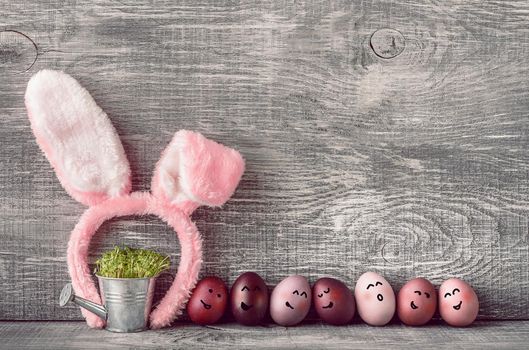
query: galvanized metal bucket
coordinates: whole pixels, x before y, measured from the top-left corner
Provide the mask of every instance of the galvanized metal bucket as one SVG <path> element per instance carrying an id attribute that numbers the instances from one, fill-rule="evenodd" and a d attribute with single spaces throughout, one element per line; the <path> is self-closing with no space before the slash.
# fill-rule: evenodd
<path id="1" fill-rule="evenodd" d="M 113 332 L 137 332 L 147 329 L 148 320 L 152 305 L 155 282 L 156 278 L 110 278 L 98 276 L 101 297 L 107 313 L 107 322 L 106 329 Z"/>
<path id="2" fill-rule="evenodd" d="M 156 277 L 146 278 L 110 278 L 98 276 L 98 278 L 103 305 L 101 305 L 75 295 L 71 283 L 65 285 L 61 292 L 59 302 L 60 306 L 63 307 L 72 302 L 90 311 L 106 321 L 106 329 L 113 332 L 139 332 L 147 329 L 148 320 L 152 305 L 154 289 Z"/>

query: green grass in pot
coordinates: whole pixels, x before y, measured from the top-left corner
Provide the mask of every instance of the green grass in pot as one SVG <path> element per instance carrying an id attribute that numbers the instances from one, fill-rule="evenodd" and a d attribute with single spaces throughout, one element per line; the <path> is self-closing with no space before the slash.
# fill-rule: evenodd
<path id="1" fill-rule="evenodd" d="M 113 278 L 147 278 L 154 277 L 170 267 L 170 261 L 169 257 L 150 250 L 129 248 L 129 247 L 120 248 L 116 247 L 112 250 L 104 253 L 96 262 L 95 273 L 99 276 Z"/>

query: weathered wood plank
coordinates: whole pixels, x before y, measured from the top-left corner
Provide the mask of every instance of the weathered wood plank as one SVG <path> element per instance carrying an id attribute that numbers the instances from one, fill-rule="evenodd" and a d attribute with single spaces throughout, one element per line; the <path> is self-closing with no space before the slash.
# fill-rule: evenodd
<path id="1" fill-rule="evenodd" d="M 391 325 L 381 328 L 358 324 L 342 327 L 336 327 L 318 323 L 305 324 L 301 326 L 288 328 L 276 326 L 260 327 L 246 327 L 231 323 L 218 325 L 214 327 L 204 327 L 187 324 L 178 325 L 174 328 L 136 333 L 122 334 L 90 329 L 83 323 L 77 322 L 0 322 L 0 330 L 1 348 L 13 350 L 18 349 L 84 349 L 113 349 L 117 348 L 154 349 L 268 349 L 277 348 L 288 349 L 292 348 L 329 349 L 429 349 L 526 349 L 529 341 L 529 321 L 482 321 L 469 328 L 452 328 L 442 324 L 434 324 L 424 327 L 406 327 L 399 325 Z"/>
<path id="2" fill-rule="evenodd" d="M 37 59 L 37 46 L 29 37 L 19 32 L 12 30 L 0 31 L 0 72 L 3 74 L 10 74 L 20 72 L 25 72 L 29 70 Z"/>
<path id="3" fill-rule="evenodd" d="M 0 30 L 16 30 L 28 36 L 38 46 L 38 59 L 28 72 L 20 73 L 21 64 L 0 47 L 1 80 L 0 89 L 0 238 L 1 319 L 77 319 L 81 315 L 75 308 L 59 309 L 56 302 L 59 289 L 68 279 L 65 263 L 66 239 L 84 208 L 66 195 L 33 139 L 23 104 L 24 87 L 31 74 L 42 68 L 64 69 L 85 85 L 116 126 L 132 164 L 134 190 L 148 190 L 154 164 L 173 133 L 180 128 L 194 129 L 242 151 L 247 161 L 247 171 L 233 199 L 221 209 L 201 209 L 193 216 L 206 239 L 203 274 L 216 274 L 231 282 L 243 271 L 256 270 L 273 286 L 289 273 L 301 273 L 313 280 L 328 274 L 343 279 L 352 287 L 360 274 L 369 268 L 383 273 L 397 288 L 412 276 L 426 276 L 438 284 L 450 276 L 463 277 L 475 286 L 481 301 L 480 318 L 529 318 L 529 244 L 528 240 L 529 196 L 529 3 L 523 1 L 416 2 L 411 0 L 336 2 L 332 1 L 247 3 L 238 1 L 192 2 L 85 1 L 69 2 L 54 0 L 44 2 L 0 0 L 2 11 Z M 157 249 L 178 259 L 176 238 L 159 220 L 124 218 L 104 225 L 92 250 L 92 258 L 118 242 Z M 397 29 L 405 38 L 405 50 L 393 59 L 382 59 L 371 50 L 370 37 L 379 28 Z"/>

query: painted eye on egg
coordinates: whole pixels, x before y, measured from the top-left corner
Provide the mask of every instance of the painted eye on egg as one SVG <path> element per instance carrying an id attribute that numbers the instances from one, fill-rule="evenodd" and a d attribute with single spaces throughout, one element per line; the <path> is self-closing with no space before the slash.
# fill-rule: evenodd
<path id="1" fill-rule="evenodd" d="M 461 291 L 457 288 L 455 288 L 452 293 L 454 296 L 457 290 L 458 293 L 459 292 Z"/>
<path id="2" fill-rule="evenodd" d="M 423 293 L 425 294 L 426 298 L 430 298 L 430 293 L 426 292 Z M 414 291 L 414 293 L 418 294 L 420 297 L 422 293 L 420 292 L 422 291 Z M 448 292 L 447 294 L 449 294 Z"/>
<path id="3" fill-rule="evenodd" d="M 211 289 L 207 290 L 210 292 L 208 293 L 213 293 L 213 290 Z"/>
<path id="4" fill-rule="evenodd" d="M 368 290 L 371 286 L 372 287 L 378 286 L 383 284 L 379 281 L 378 281 L 374 284 L 376 285 L 374 285 L 370 283 L 367 287 Z"/>
<path id="5" fill-rule="evenodd" d="M 221 298 L 221 294 L 217 294 L 217 297 L 220 298 Z"/>
<path id="6" fill-rule="evenodd" d="M 293 290 L 295 291 L 291 294 L 295 294 L 301 296 L 305 296 L 303 297 L 307 298 L 307 294 L 306 292 L 302 292 L 301 294 L 297 291 L 299 290 Z"/>
<path id="7" fill-rule="evenodd" d="M 244 287 L 240 290 L 242 291 L 246 291 L 244 290 L 249 291 L 249 288 L 247 286 L 243 286 Z"/>
<path id="8" fill-rule="evenodd" d="M 451 293 L 447 292 L 446 294 L 445 292 L 444 298 L 448 298 L 446 297 L 451 296 Z"/>
<path id="9" fill-rule="evenodd" d="M 319 299 L 320 298 L 324 296 L 323 295 L 324 292 L 325 294 L 326 294 L 330 292 L 330 288 L 328 286 L 327 290 L 324 290 L 323 293 L 320 294 L 318 294 Z"/>

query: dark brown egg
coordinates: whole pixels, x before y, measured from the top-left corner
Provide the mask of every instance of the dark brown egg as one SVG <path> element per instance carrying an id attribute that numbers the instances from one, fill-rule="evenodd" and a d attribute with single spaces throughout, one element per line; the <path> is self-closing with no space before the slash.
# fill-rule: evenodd
<path id="1" fill-rule="evenodd" d="M 269 300 L 267 287 L 263 279 L 257 274 L 253 272 L 246 272 L 237 278 L 232 287 L 230 292 L 231 310 L 233 315 L 238 322 L 244 325 L 256 325 L 262 323 L 266 315 L 268 308 Z"/>
<path id="2" fill-rule="evenodd" d="M 316 311 L 320 318 L 326 322 L 335 325 L 342 325 L 348 323 L 353 318 L 355 311 L 355 301 L 352 293 L 346 285 L 340 281 L 332 278 L 322 278 L 317 280 L 313 287 L 313 300 Z"/>
<path id="3" fill-rule="evenodd" d="M 214 324 L 223 316 L 226 308 L 228 297 L 227 289 L 225 284 L 219 277 L 207 277 L 198 282 L 187 305 L 187 311 L 191 320 L 195 323 L 203 325 Z"/>

